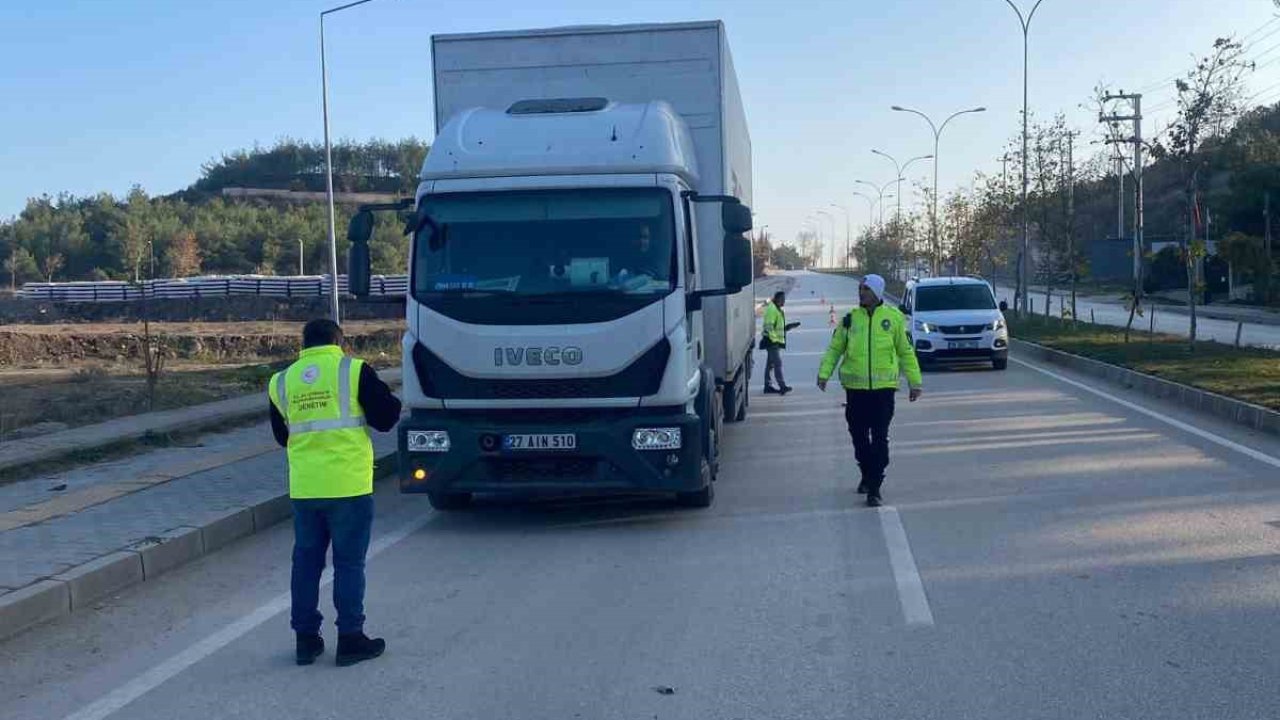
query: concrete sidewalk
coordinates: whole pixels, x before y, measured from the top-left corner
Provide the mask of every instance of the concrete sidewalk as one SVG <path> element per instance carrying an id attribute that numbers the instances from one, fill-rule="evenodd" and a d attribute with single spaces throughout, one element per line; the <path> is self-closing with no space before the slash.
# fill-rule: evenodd
<path id="1" fill-rule="evenodd" d="M 238 539 L 266 529 L 290 516 L 284 452 L 274 445 L 267 422 L 203 438 L 195 446 L 163 449 L 111 463 L 25 480 L 0 488 L 0 639 L 33 625 L 98 603 L 124 587 L 151 579 Z M 380 457 L 380 476 L 394 471 L 395 434 L 374 435 L 376 457 Z"/>
<path id="2" fill-rule="evenodd" d="M 118 460 L 82 466 L 0 485 L 0 640 L 30 626 L 98 602 L 126 586 L 151 579 L 240 538 L 265 529 L 290 516 L 285 454 L 275 443 L 267 422 L 220 432 L 212 430 L 183 445 L 153 449 Z M 0 445 L 0 470 L 25 467 L 66 457 L 70 453 L 135 440 L 149 434 L 203 431 L 267 415 L 266 395 L 257 393 L 225 401 L 125 418 Z M 373 435 L 379 477 L 394 472 L 395 432 Z M 380 371 L 382 379 L 398 385 L 399 368 Z"/>
<path id="3" fill-rule="evenodd" d="M 45 435 L 0 443 L 0 472 L 55 460 L 73 453 L 101 448 L 137 440 L 150 435 L 196 432 L 267 416 L 268 405 L 264 393 L 254 393 L 223 401 L 170 410 L 125 417 Z M 400 368 L 392 368 L 379 372 L 379 376 L 388 383 L 399 382 Z"/>

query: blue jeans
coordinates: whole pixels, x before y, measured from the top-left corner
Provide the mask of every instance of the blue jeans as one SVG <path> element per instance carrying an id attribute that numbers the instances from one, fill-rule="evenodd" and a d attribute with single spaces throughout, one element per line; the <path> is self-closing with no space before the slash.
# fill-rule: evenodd
<path id="1" fill-rule="evenodd" d="M 370 539 L 373 514 L 373 495 L 328 499 L 293 499 L 295 541 L 292 560 L 291 594 L 292 598 L 291 625 L 296 633 L 319 634 L 324 619 L 319 610 L 319 587 L 328 548 L 332 543 L 334 572 L 333 599 L 338 615 L 336 624 L 340 634 L 362 633 L 364 623 L 365 561 Z"/>

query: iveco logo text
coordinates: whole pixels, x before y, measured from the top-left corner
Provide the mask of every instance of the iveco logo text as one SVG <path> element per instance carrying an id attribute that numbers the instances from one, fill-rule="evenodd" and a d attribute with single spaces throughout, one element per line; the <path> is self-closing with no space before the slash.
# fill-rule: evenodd
<path id="1" fill-rule="evenodd" d="M 495 348 L 494 353 L 495 366 L 557 366 L 562 365 L 573 366 L 580 365 L 583 361 L 583 353 L 581 349 L 576 347 L 524 347 L 519 348 Z"/>

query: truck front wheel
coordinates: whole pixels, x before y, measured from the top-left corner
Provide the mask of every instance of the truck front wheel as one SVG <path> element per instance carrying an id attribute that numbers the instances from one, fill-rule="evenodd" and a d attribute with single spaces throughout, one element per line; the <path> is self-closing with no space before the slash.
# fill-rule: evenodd
<path id="1" fill-rule="evenodd" d="M 710 508 L 714 502 L 715 494 L 715 485 L 711 469 L 704 460 L 702 468 L 702 475 L 706 485 L 700 490 L 691 492 L 677 493 L 676 502 L 680 507 L 700 509 Z"/>
<path id="2" fill-rule="evenodd" d="M 428 500 L 433 509 L 440 511 L 455 511 L 464 509 L 470 506 L 472 499 L 472 494 L 468 493 L 428 493 Z"/>

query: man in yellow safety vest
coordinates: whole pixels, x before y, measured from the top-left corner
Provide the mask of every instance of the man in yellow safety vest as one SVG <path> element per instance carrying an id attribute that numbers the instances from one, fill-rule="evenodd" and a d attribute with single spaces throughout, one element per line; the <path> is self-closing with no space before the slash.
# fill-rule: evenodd
<path id="1" fill-rule="evenodd" d="M 296 635 L 296 660 L 299 665 L 310 665 L 324 652 L 319 609 L 319 587 L 328 548 L 332 544 L 334 573 L 334 602 L 337 612 L 338 644 L 335 661 L 343 667 L 382 655 L 386 641 L 364 635 L 365 558 L 369 546 L 373 513 L 373 449 L 367 428 L 388 432 L 397 424 L 402 405 L 368 364 L 344 354 L 342 331 L 336 323 L 324 319 L 309 321 L 303 329 L 303 349 L 297 361 L 270 379 L 269 388 L 271 426 L 277 442 L 287 448 L 290 495 L 293 507 L 295 538 L 292 560 L 291 594 L 292 598 L 291 623 Z"/>
<path id="2" fill-rule="evenodd" d="M 866 494 L 868 506 L 879 507 L 882 503 L 881 488 L 889 461 L 888 430 L 894 414 L 895 398 L 901 373 L 906 375 L 910 386 L 909 401 L 914 403 L 922 395 L 922 374 L 901 311 L 884 302 L 885 281 L 880 275 L 870 274 L 865 277 L 859 287 L 860 305 L 849 312 L 835 331 L 820 366 L 817 385 L 825 392 L 829 380 L 838 367 L 840 381 L 846 392 L 845 415 L 861 474 L 858 492 Z"/>

